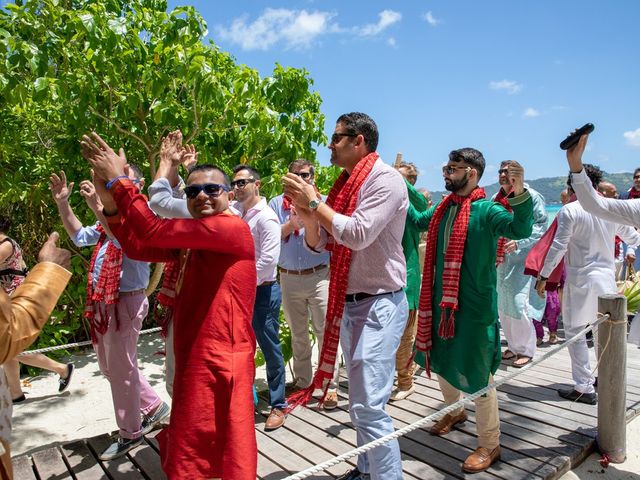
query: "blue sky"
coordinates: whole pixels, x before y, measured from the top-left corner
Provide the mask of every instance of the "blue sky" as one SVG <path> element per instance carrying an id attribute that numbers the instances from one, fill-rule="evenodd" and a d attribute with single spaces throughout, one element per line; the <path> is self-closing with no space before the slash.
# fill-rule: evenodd
<path id="1" fill-rule="evenodd" d="M 557 145 L 570 130 L 589 121 L 597 125 L 584 160 L 596 163 L 609 172 L 629 171 L 640 165 L 640 1 L 628 0 L 606 2 L 590 0 L 481 1 L 410 0 L 404 1 L 272 1 L 256 0 L 169 2 L 173 5 L 193 4 L 207 20 L 210 38 L 239 61 L 269 75 L 275 63 L 308 69 L 323 100 L 327 135 L 333 131 L 335 119 L 344 111 L 365 111 L 376 120 L 380 133 L 379 153 L 390 164 L 398 151 L 417 165 L 421 173 L 417 184 L 432 189 L 444 189 L 440 168 L 451 149 L 469 146 L 482 150 L 488 164 L 482 184 L 496 182 L 497 167 L 502 159 L 516 159 L 524 165 L 528 179 L 566 174 L 564 154 Z M 329 152 L 326 146 L 318 146 L 318 161 L 328 165 Z"/>

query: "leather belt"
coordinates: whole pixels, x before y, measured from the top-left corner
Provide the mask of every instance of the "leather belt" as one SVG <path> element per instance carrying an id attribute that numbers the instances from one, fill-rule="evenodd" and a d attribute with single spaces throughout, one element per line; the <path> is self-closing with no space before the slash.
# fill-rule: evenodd
<path id="1" fill-rule="evenodd" d="M 145 293 L 145 289 L 140 289 L 136 290 L 127 292 L 119 292 L 119 297 L 123 297 L 132 296 L 143 294 Z"/>
<path id="2" fill-rule="evenodd" d="M 267 286 L 271 286 L 275 284 L 277 282 L 275 281 L 267 281 L 257 286 L 260 287 Z"/>
<path id="3" fill-rule="evenodd" d="M 390 295 L 398 293 L 402 291 L 402 288 L 392 292 L 385 292 L 377 294 L 371 294 L 363 292 L 359 292 L 351 294 L 347 294 L 345 297 L 345 301 L 348 303 L 357 302 L 368 298 L 381 296 L 386 295 Z"/>
<path id="4" fill-rule="evenodd" d="M 291 275 L 306 275 L 311 274 L 324 269 L 327 268 L 327 264 L 324 264 L 301 270 L 291 270 L 283 268 L 280 267 L 279 269 L 281 273 L 285 273 Z"/>

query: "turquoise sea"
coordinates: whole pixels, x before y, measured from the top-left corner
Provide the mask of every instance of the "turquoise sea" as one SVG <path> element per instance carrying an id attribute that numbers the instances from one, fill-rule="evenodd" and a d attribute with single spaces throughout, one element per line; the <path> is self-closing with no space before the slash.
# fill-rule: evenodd
<path id="1" fill-rule="evenodd" d="M 548 216 L 548 223 L 551 224 L 551 223 L 557 214 L 559 210 L 562 206 L 561 204 L 553 204 L 551 205 L 546 205 L 546 209 Z"/>

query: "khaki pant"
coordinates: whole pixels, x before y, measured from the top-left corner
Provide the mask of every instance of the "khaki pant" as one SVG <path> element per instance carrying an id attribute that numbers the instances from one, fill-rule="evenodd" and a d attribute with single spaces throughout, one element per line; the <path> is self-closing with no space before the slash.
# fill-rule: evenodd
<path id="1" fill-rule="evenodd" d="M 415 362 L 409 363 L 413 353 L 413 347 L 417 331 L 417 310 L 410 310 L 407 323 L 403 334 L 401 338 L 400 345 L 396 354 L 396 366 L 398 381 L 397 386 L 398 390 L 409 390 L 413 385 L 413 374 L 415 370 Z"/>
<path id="2" fill-rule="evenodd" d="M 500 427 L 497 394 L 495 389 L 491 389 L 487 394 L 475 400 L 476 422 L 478 441 L 479 447 L 483 447 L 492 450 L 499 445 Z M 457 389 L 448 383 L 445 379 L 438 375 L 438 382 L 446 404 L 450 405 L 459 401 L 462 397 L 462 392 Z M 459 410 L 449 413 L 453 415 L 461 414 L 465 407 L 461 407 Z M 493 382 L 493 377 L 491 374 L 489 378 L 489 383 Z"/>
<path id="3" fill-rule="evenodd" d="M 0 444 L 1 442 L 4 452 L 0 457 L 0 480 L 10 480 L 13 478 L 12 469 L 11 455 L 10 450 L 10 445 L 6 442 L 0 439 Z"/>
<path id="4" fill-rule="evenodd" d="M 320 352 L 324 335 L 325 320 L 328 300 L 329 268 L 323 268 L 315 272 L 304 275 L 289 274 L 284 272 L 280 272 L 280 283 L 282 294 L 282 304 L 285 318 L 290 328 L 292 337 L 293 363 L 293 370 L 297 386 L 306 387 L 310 385 L 312 380 L 312 347 L 309 335 L 309 316 Z M 337 388 L 339 376 L 339 370 L 336 366 L 332 383 L 329 388 Z M 339 363 L 340 351 L 338 352 L 336 365 Z"/>

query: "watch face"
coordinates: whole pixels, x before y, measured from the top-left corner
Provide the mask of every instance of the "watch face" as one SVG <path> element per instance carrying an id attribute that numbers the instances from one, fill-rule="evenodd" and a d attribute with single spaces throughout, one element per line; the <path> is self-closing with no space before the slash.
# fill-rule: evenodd
<path id="1" fill-rule="evenodd" d="M 311 200 L 309 203 L 309 208 L 313 210 L 314 210 L 318 207 L 319 203 L 319 201 L 317 200 Z"/>

